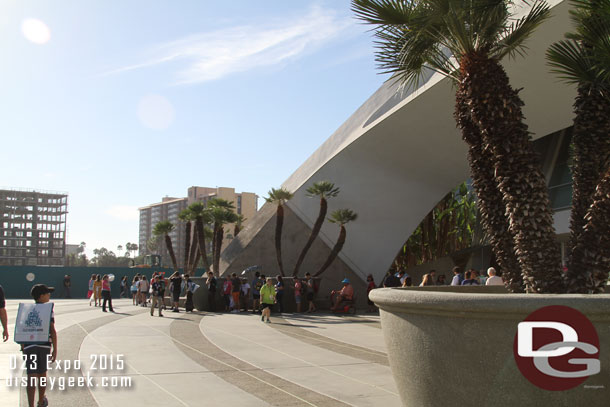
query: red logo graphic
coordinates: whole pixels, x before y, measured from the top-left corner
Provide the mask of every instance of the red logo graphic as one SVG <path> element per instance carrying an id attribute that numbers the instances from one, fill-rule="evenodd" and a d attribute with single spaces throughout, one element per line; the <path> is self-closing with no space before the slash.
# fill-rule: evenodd
<path id="1" fill-rule="evenodd" d="M 564 306 L 548 306 L 539 309 L 530 314 L 519 326 L 515 336 L 513 350 L 516 363 L 522 374 L 533 384 L 542 389 L 553 391 L 564 391 L 580 385 L 590 376 L 600 372 L 599 351 L 599 339 L 595 328 L 585 315 L 575 309 Z"/>

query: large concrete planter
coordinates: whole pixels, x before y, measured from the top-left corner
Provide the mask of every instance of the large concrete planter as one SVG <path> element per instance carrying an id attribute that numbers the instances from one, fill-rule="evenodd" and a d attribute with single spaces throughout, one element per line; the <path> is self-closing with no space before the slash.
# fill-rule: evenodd
<path id="1" fill-rule="evenodd" d="M 610 295 L 552 295 L 485 293 L 485 287 L 463 290 L 447 288 L 434 290 L 414 288 L 402 289 L 388 288 L 373 290 L 369 297 L 380 307 L 382 328 L 387 346 L 392 371 L 404 405 L 421 407 L 432 406 L 457 406 L 461 407 L 506 406 L 610 406 Z M 513 352 L 513 346 L 518 324 L 532 312 L 549 305 L 564 305 L 575 309 L 586 315 L 593 324 L 599 337 L 601 373 L 588 377 L 584 383 L 570 390 L 560 391 L 543 390 L 530 383 L 518 369 Z"/>

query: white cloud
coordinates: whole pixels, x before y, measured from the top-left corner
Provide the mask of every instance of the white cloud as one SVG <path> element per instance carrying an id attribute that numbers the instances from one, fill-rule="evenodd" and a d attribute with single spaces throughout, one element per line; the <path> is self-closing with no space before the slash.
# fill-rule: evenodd
<path id="1" fill-rule="evenodd" d="M 302 16 L 296 20 L 284 20 L 280 23 L 273 23 L 256 26 L 237 26 L 216 31 L 196 34 L 174 41 L 159 45 L 153 49 L 151 57 L 144 62 L 120 68 L 105 74 L 114 74 L 171 62 L 182 62 L 175 75 L 175 82 L 179 84 L 190 84 L 216 80 L 231 74 L 267 66 L 277 65 L 293 60 L 302 55 L 314 51 L 333 39 L 354 24 L 351 18 L 338 18 L 332 10 L 327 10 L 314 6 L 307 15 Z"/>
<path id="2" fill-rule="evenodd" d="M 105 210 L 106 214 L 112 217 L 122 221 L 131 221 L 139 219 L 139 212 L 137 206 L 118 205 L 114 205 Z"/>

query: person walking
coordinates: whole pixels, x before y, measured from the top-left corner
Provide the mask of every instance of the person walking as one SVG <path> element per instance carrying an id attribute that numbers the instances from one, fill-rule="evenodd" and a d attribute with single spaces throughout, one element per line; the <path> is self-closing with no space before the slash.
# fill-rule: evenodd
<path id="1" fill-rule="evenodd" d="M 88 288 L 87 297 L 89 300 L 89 305 L 91 306 L 95 298 L 94 295 L 94 284 L 96 279 L 96 275 L 94 274 L 92 274 L 88 283 Z"/>
<path id="2" fill-rule="evenodd" d="M 265 321 L 265 317 L 267 323 L 271 323 L 270 318 L 271 310 L 276 301 L 276 291 L 273 285 L 272 278 L 266 278 L 266 284 L 262 287 L 260 291 L 262 304 L 262 314 L 261 321 Z"/>
<path id="3" fill-rule="evenodd" d="M 182 278 L 179 272 L 175 271 L 170 277 L 170 289 L 172 297 L 172 312 L 179 312 L 179 302 L 180 296 L 182 289 Z"/>
<path id="4" fill-rule="evenodd" d="M 215 312 L 216 308 L 216 297 L 217 285 L 217 281 L 212 271 L 207 272 L 208 276 L 206 281 L 206 285 L 208 289 L 208 307 L 210 312 Z"/>
<path id="5" fill-rule="evenodd" d="M 162 310 L 162 306 L 164 302 L 165 284 L 164 280 L 161 276 L 157 276 L 153 279 L 152 286 L 152 292 L 150 316 L 154 316 L 154 310 L 158 305 L 158 313 L 159 317 L 163 317 Z"/>
<path id="6" fill-rule="evenodd" d="M 283 298 L 285 286 L 283 281 L 283 277 L 279 274 L 276 278 L 277 282 L 275 286 L 276 292 L 276 303 L 278 304 L 279 308 L 279 313 L 283 313 L 284 312 L 283 303 Z"/>
<path id="7" fill-rule="evenodd" d="M 94 298 L 95 306 L 97 307 L 101 305 L 102 285 L 102 279 L 100 274 L 96 274 L 96 279 L 94 283 Z"/>
<path id="8" fill-rule="evenodd" d="M 193 299 L 193 292 L 194 294 L 196 284 L 195 283 L 191 281 L 189 275 L 185 274 L 184 276 L 185 290 L 186 295 L 185 306 L 185 312 L 192 312 L 194 308 Z"/>
<path id="9" fill-rule="evenodd" d="M 130 288 L 132 296 L 132 303 L 137 306 L 139 301 L 138 296 L 139 277 L 137 274 L 133 279 L 132 284 Z"/>
<path id="10" fill-rule="evenodd" d="M 103 299 L 102 310 L 103 312 L 107 312 L 106 309 L 106 305 L 108 301 L 109 310 L 110 312 L 114 312 L 112 304 L 112 300 L 111 296 L 109 276 L 108 275 L 104 275 L 102 281 L 102 287 L 101 294 Z"/>
<path id="11" fill-rule="evenodd" d="M 5 342 L 9 339 L 8 326 L 8 318 L 6 308 L 6 304 L 4 292 L 2 287 L 0 284 L 0 322 L 2 326 L 3 332 L 2 337 L 3 335 L 3 341 Z"/>
<path id="12" fill-rule="evenodd" d="M 142 275 L 139 282 L 138 286 L 139 300 L 139 304 L 143 307 L 147 307 L 148 292 L 150 287 L 149 282 L 146 276 Z"/>

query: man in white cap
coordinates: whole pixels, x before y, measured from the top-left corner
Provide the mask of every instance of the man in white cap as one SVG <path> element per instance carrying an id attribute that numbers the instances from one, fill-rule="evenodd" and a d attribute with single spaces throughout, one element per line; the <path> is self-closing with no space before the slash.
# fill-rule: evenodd
<path id="1" fill-rule="evenodd" d="M 496 271 L 494 267 L 489 267 L 487 271 L 487 273 L 489 277 L 486 281 L 485 285 L 487 286 L 494 285 L 504 285 L 502 278 L 496 275 Z"/>
<path id="2" fill-rule="evenodd" d="M 335 300 L 335 305 L 331 308 L 334 312 L 339 309 L 342 302 L 347 301 L 352 301 L 354 293 L 353 287 L 350 283 L 349 279 L 346 278 L 342 281 L 343 287 L 339 292 L 333 290 L 331 294 L 337 294 Z"/>

